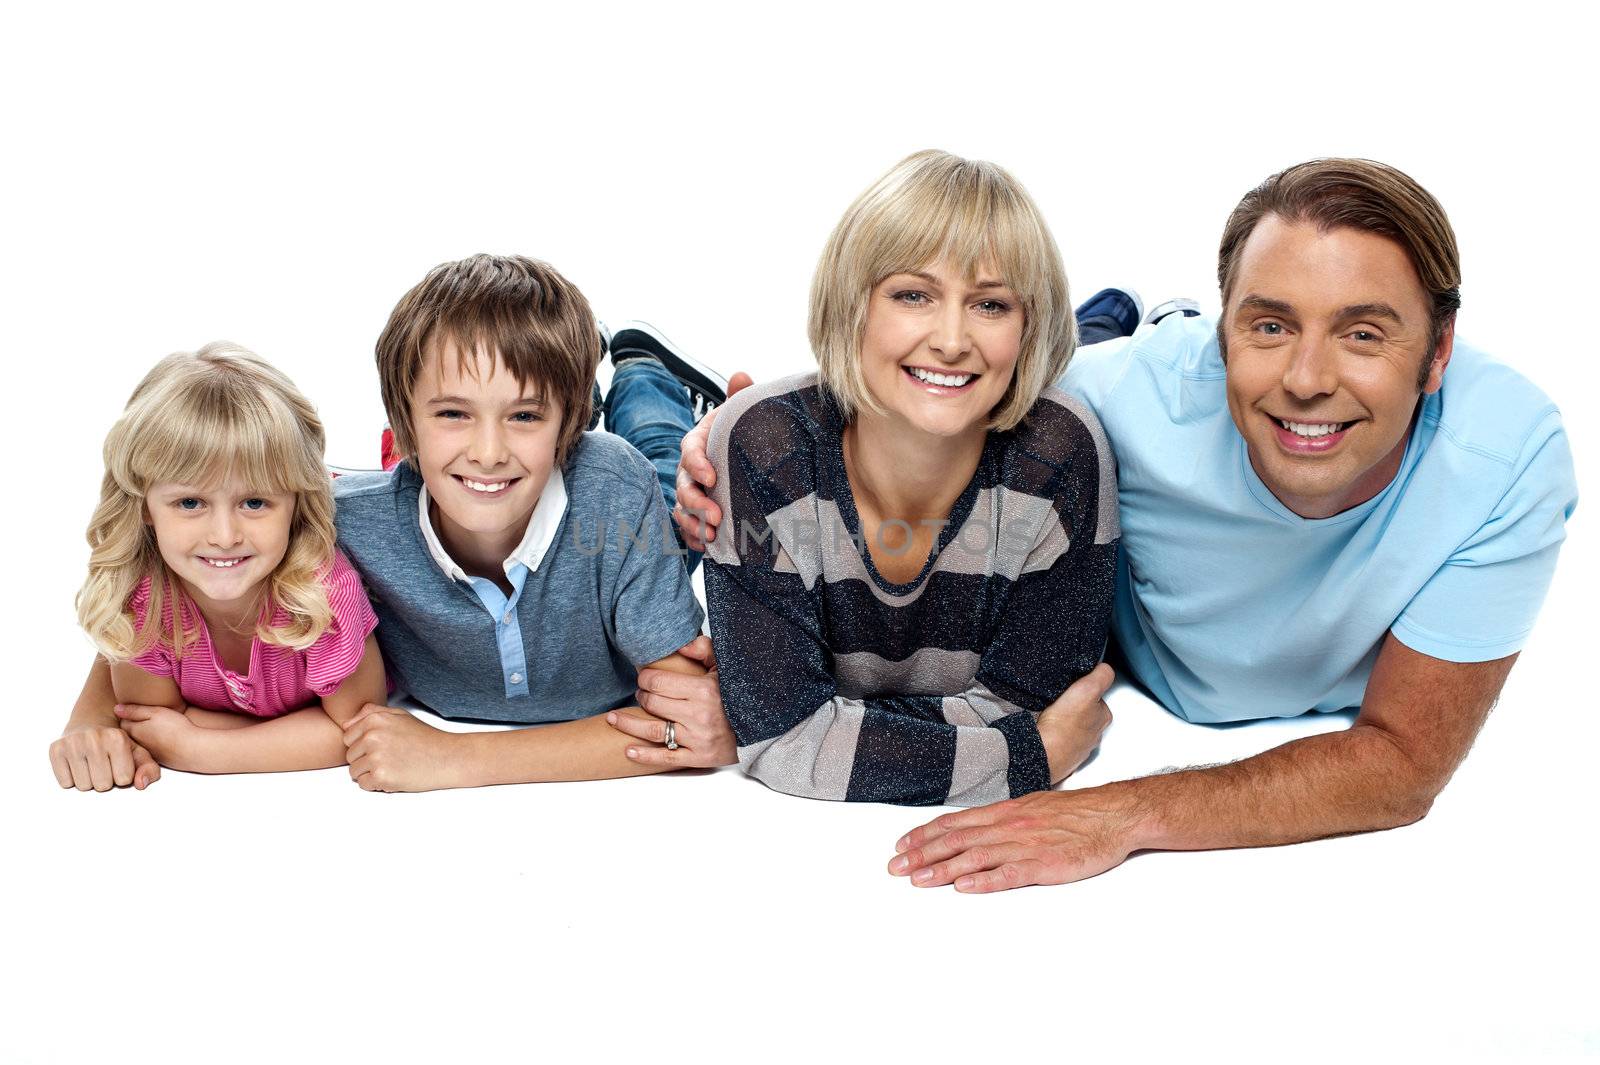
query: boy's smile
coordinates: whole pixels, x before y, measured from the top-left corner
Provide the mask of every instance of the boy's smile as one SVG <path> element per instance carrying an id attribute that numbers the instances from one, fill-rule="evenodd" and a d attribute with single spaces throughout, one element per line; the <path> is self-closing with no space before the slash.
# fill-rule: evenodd
<path id="1" fill-rule="evenodd" d="M 416 441 L 416 461 L 433 505 L 430 516 L 447 551 L 467 573 L 497 579 L 503 578 L 502 564 L 519 543 L 552 471 L 563 414 L 558 404 L 542 395 L 536 381 L 518 382 L 494 354 L 478 349 L 465 353 L 451 337 L 429 344 L 411 399 Z"/>

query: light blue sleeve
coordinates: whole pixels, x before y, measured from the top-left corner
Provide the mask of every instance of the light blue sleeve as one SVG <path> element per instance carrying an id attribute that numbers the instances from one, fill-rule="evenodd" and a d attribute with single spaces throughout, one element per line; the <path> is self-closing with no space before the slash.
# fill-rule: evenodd
<path id="1" fill-rule="evenodd" d="M 1567 521 L 1577 503 L 1577 488 L 1569 442 L 1556 413 L 1552 412 L 1530 438 L 1512 469 L 1510 479 L 1488 519 L 1452 555 L 1414 597 L 1391 628 L 1393 635 L 1414 650 L 1447 661 L 1474 662 L 1498 659 L 1519 651 L 1530 633 L 1553 576 Z"/>

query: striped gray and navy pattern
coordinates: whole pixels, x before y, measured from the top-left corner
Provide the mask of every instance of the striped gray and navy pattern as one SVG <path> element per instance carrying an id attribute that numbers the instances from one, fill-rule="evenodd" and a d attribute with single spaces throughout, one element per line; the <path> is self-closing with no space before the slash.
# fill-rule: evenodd
<path id="1" fill-rule="evenodd" d="M 1114 464 L 1096 418 L 1072 396 L 1048 389 L 1016 430 L 989 434 L 977 472 L 955 505 L 923 572 L 906 584 L 891 584 L 878 573 L 864 547 L 842 455 L 843 419 L 809 373 L 744 390 L 720 411 L 709 443 L 723 523 L 707 554 L 706 590 L 723 700 L 745 770 L 777 790 L 820 798 L 917 804 L 979 805 L 1051 786 L 1034 716 L 1101 659 L 1108 631 L 1119 533 Z"/>

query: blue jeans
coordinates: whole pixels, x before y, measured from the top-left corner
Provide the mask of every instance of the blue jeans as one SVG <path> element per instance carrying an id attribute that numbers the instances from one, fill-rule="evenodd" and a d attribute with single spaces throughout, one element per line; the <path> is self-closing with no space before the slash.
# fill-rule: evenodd
<path id="1" fill-rule="evenodd" d="M 669 514 L 676 503 L 675 481 L 683 436 L 695 425 L 688 392 L 666 367 L 652 359 L 632 359 L 624 361 L 614 372 L 609 395 L 595 409 L 604 411 L 604 429 L 621 437 L 645 456 L 655 467 Z M 690 551 L 683 559 L 691 574 L 702 556 Z"/>

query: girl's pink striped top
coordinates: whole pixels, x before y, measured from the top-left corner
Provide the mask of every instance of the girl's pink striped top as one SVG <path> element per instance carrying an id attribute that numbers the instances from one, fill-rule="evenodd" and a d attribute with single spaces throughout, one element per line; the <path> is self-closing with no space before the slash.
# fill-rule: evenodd
<path id="1" fill-rule="evenodd" d="M 186 703 L 205 709 L 241 712 L 268 719 L 307 706 L 332 693 L 359 666 L 367 637 L 378 623 L 357 572 L 339 552 L 323 579 L 333 616 L 331 627 L 303 652 L 253 639 L 247 676 L 231 671 L 218 660 L 203 618 L 190 602 L 184 601 L 184 620 L 197 636 L 180 659 L 162 642 L 133 659 L 133 663 L 152 675 L 174 678 Z M 150 594 L 149 578 L 144 579 L 129 600 L 136 628 L 144 625 Z M 171 633 L 172 596 L 163 603 L 162 632 Z M 287 621 L 287 613 L 277 607 L 273 623 Z"/>

